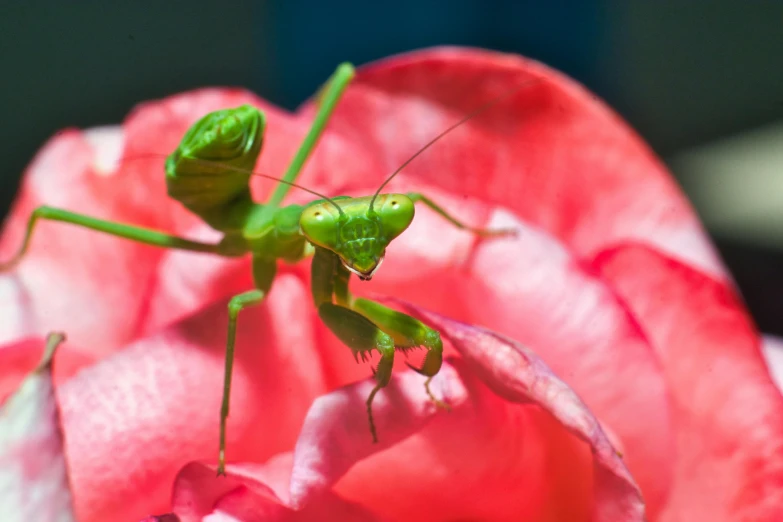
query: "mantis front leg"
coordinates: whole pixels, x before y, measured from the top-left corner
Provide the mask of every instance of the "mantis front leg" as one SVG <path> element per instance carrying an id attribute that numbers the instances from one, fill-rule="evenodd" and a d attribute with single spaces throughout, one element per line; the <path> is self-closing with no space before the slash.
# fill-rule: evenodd
<path id="1" fill-rule="evenodd" d="M 16 254 L 9 260 L 0 264 L 0 272 L 8 271 L 14 267 L 23 257 L 27 252 L 35 227 L 39 220 L 49 220 L 73 224 L 85 228 L 132 240 L 138 242 L 159 247 L 225 255 L 229 256 L 230 252 L 225 251 L 221 244 L 211 244 L 193 241 L 176 236 L 136 226 L 104 220 L 56 208 L 45 206 L 41 206 L 34 210 L 28 221 L 25 235 L 22 244 Z"/>
<path id="2" fill-rule="evenodd" d="M 427 351 L 422 367 L 412 369 L 426 376 L 425 387 L 427 394 L 438 407 L 448 408 L 447 404 L 435 398 L 429 387 L 431 379 L 439 372 L 442 364 L 443 346 L 439 333 L 413 317 L 391 309 L 368 299 L 354 299 L 348 290 L 349 273 L 340 262 L 336 255 L 322 248 L 317 247 L 312 266 L 312 292 L 321 319 L 332 332 L 353 351 L 355 358 L 362 357 L 374 349 L 380 353 L 381 358 L 374 373 L 376 384 L 366 402 L 370 430 L 374 443 L 378 440 L 372 409 L 373 400 L 378 392 L 389 383 L 393 367 L 395 350 L 423 346 Z M 333 296 L 337 303 L 332 302 Z"/>

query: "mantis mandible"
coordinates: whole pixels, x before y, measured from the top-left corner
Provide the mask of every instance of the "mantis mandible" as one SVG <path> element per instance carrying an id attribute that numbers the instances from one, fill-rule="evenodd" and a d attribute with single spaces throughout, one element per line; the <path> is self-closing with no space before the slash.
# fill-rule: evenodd
<path id="1" fill-rule="evenodd" d="M 422 152 L 456 127 L 522 87 L 485 104 L 435 137 L 387 178 L 372 196 L 352 198 L 345 196 L 329 198 L 294 183 L 319 140 L 335 108 L 354 75 L 353 65 L 343 62 L 322 89 L 318 111 L 311 126 L 282 179 L 252 172 L 262 147 L 265 125 L 265 114 L 250 105 L 216 111 L 203 116 L 186 133 L 177 149 L 165 159 L 165 176 L 168 194 L 224 236 L 215 244 L 199 242 L 145 228 L 100 219 L 49 206 L 37 207 L 29 218 L 23 243 L 13 258 L 0 265 L 0 272 L 11 270 L 27 251 L 36 224 L 41 220 L 63 222 L 158 247 L 206 253 L 229 257 L 251 255 L 254 288 L 229 299 L 223 395 L 220 412 L 218 475 L 225 474 L 226 425 L 228 417 L 237 319 L 243 309 L 260 304 L 271 289 L 279 260 L 292 264 L 312 256 L 312 297 L 322 322 L 358 357 L 366 358 L 374 349 L 381 357 L 374 371 L 375 385 L 366 401 L 370 432 L 374 443 L 378 440 L 372 409 L 373 397 L 391 381 L 395 351 L 418 347 L 427 349 L 421 368 L 410 367 L 426 377 L 424 384 L 428 396 L 440 407 L 448 407 L 430 392 L 430 380 L 441 370 L 443 347 L 439 332 L 412 317 L 368 299 L 354 297 L 349 290 L 349 279 L 353 273 L 361 280 L 370 280 L 381 265 L 387 246 L 412 224 L 415 203 L 426 205 L 453 225 L 484 237 L 506 235 L 514 231 L 473 228 L 458 220 L 422 193 L 380 193 L 390 180 Z M 280 182 L 268 200 L 262 203 L 252 200 L 249 181 L 254 174 Z M 308 204 L 280 206 L 290 188 L 297 187 L 321 198 Z"/>

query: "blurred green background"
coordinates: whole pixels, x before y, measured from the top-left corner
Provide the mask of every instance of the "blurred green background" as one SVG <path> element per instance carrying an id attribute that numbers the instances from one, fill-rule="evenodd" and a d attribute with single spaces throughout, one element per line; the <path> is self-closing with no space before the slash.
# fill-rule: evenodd
<path id="1" fill-rule="evenodd" d="M 2 169 L 0 199 L 4 216 L 15 194 L 22 171 L 37 150 L 57 129 L 119 123 L 136 103 L 204 85 L 241 85 L 284 107 L 294 108 L 314 91 L 340 61 L 349 60 L 359 64 L 397 52 L 439 44 L 469 45 L 519 53 L 542 61 L 575 77 L 620 112 L 670 165 L 707 224 L 762 330 L 783 334 L 783 137 L 783 2 L 747 2 L 716 0 L 711 2 L 643 1 L 546 2 L 455 0 L 448 1 L 398 0 L 389 7 L 362 2 L 265 1 L 238 0 L 226 5 L 204 0 L 157 2 L 81 2 L 4 2 L 0 7 L 0 63 L 4 75 L 0 87 Z"/>

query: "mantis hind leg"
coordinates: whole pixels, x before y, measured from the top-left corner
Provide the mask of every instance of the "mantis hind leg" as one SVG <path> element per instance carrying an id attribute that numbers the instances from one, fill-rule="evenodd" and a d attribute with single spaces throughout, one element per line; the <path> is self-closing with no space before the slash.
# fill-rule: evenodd
<path id="1" fill-rule="evenodd" d="M 141 227 L 99 219 L 84 215 L 60 209 L 46 206 L 42 206 L 35 209 L 28 220 L 26 231 L 22 244 L 16 254 L 9 260 L 5 262 L 0 262 L 0 272 L 8 271 L 14 267 L 23 257 L 27 251 L 36 225 L 41 220 L 49 220 L 73 224 L 85 228 L 159 247 L 227 255 L 219 244 L 210 244 L 193 241 Z"/>
<path id="2" fill-rule="evenodd" d="M 225 475 L 225 458 L 227 418 L 229 414 L 231 386 L 235 348 L 237 321 L 240 312 L 246 308 L 260 304 L 268 293 L 276 272 L 276 260 L 260 257 L 253 257 L 253 273 L 256 289 L 236 295 L 229 300 L 228 307 L 228 314 L 229 318 L 225 358 L 224 379 L 224 384 L 220 415 L 218 475 Z"/>
<path id="3" fill-rule="evenodd" d="M 423 194 L 419 193 L 408 193 L 407 196 L 415 203 L 419 201 L 440 215 L 456 227 L 470 232 L 482 237 L 489 237 L 512 236 L 516 234 L 516 230 L 512 229 L 492 229 L 472 227 L 459 220 L 429 198 Z"/>

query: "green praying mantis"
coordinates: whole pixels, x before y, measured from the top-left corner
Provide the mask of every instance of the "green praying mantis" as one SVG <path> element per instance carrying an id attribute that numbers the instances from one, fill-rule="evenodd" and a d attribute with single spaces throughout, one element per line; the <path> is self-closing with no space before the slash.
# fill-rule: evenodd
<path id="1" fill-rule="evenodd" d="M 261 151 L 265 127 L 265 115 L 250 105 L 208 113 L 186 132 L 178 148 L 165 159 L 165 174 L 168 194 L 224 236 L 217 244 L 199 242 L 140 227 L 100 219 L 49 206 L 37 207 L 29 218 L 23 243 L 14 257 L 0 266 L 0 272 L 11 270 L 28 249 L 35 226 L 40 220 L 63 222 L 158 247 L 213 254 L 228 257 L 251 255 L 254 288 L 229 300 L 224 383 L 220 415 L 218 475 L 225 474 L 226 426 L 228 417 L 237 320 L 243 309 L 260 304 L 271 289 L 279 260 L 292 264 L 312 256 L 311 294 L 321 320 L 358 357 L 364 359 L 375 350 L 381 356 L 374 373 L 375 385 L 365 402 L 373 443 L 378 441 L 372 408 L 374 396 L 390 382 L 395 351 L 421 347 L 427 351 L 420 368 L 408 365 L 425 377 L 424 386 L 429 397 L 438 407 L 449 407 L 430 392 L 430 381 L 439 372 L 443 359 L 443 344 L 439 333 L 415 318 L 368 299 L 354 297 L 349 290 L 350 275 L 369 281 L 381 266 L 387 246 L 412 224 L 415 204 L 424 204 L 455 226 L 483 237 L 513 234 L 512 230 L 497 230 L 468 227 L 422 193 L 382 193 L 383 188 L 418 155 L 455 128 L 517 90 L 490 101 L 435 137 L 387 178 L 372 196 L 330 198 L 294 183 L 317 144 L 337 104 L 355 74 L 352 64 L 342 63 L 321 90 L 317 115 L 282 179 L 252 172 Z M 252 200 L 249 177 L 254 174 L 280 182 L 267 201 L 262 203 Z M 302 189 L 320 198 L 304 205 L 280 205 L 291 187 Z"/>

